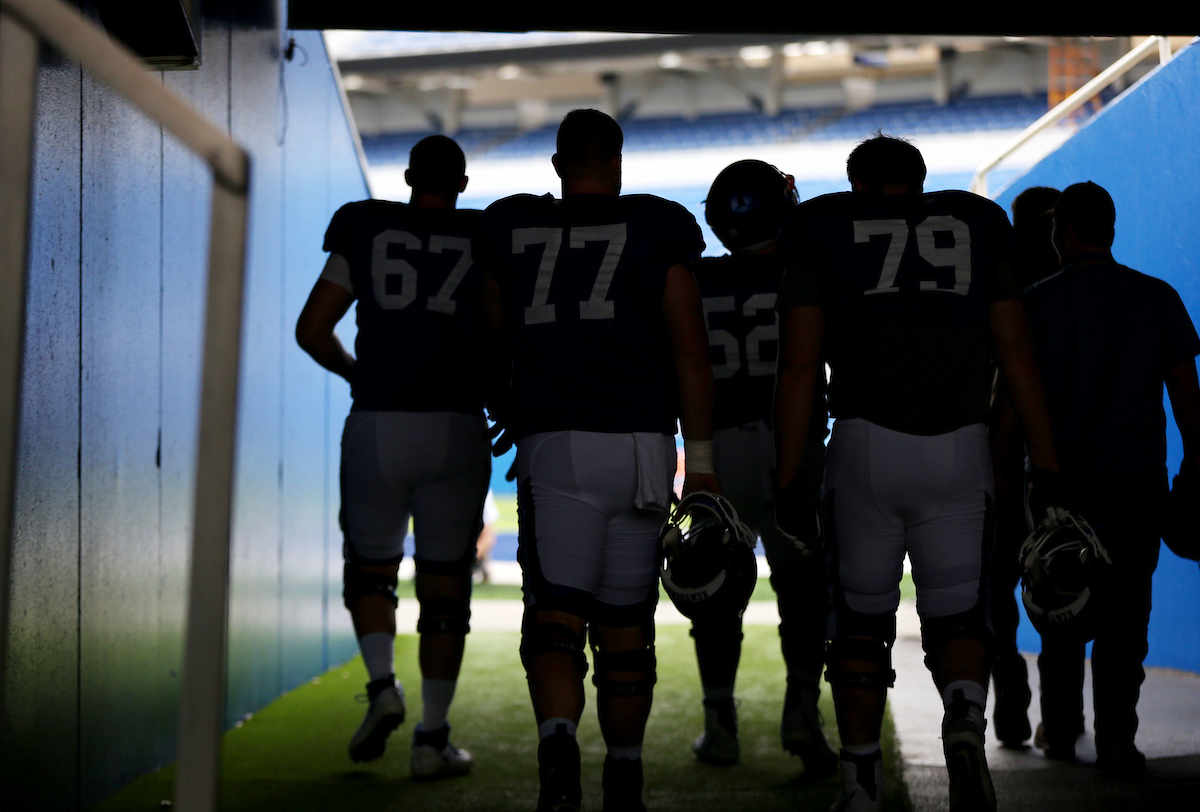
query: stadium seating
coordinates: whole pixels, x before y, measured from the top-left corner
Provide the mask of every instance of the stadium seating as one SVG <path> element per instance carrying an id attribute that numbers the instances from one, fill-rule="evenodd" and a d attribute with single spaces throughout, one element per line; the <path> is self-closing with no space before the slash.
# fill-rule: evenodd
<path id="1" fill-rule="evenodd" d="M 909 137 L 934 133 L 960 133 L 1025 128 L 1047 111 L 1044 97 L 999 96 L 962 99 L 943 106 L 930 102 L 887 103 L 852 112 L 834 107 L 785 110 L 773 118 L 754 112 L 711 114 L 689 120 L 682 117 L 651 117 L 622 120 L 627 152 L 696 149 L 838 139 L 856 139 L 877 130 Z M 557 121 L 523 133 L 515 128 L 464 128 L 453 135 L 470 158 L 502 159 L 541 156 L 553 152 Z M 411 146 L 433 131 L 384 134 L 362 138 L 368 161 L 374 165 L 406 164 Z"/>

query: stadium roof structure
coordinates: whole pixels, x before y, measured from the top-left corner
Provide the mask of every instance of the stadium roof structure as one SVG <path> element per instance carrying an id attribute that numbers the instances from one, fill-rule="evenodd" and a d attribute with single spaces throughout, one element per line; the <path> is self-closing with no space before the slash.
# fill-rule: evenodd
<path id="1" fill-rule="evenodd" d="M 859 34 L 900 34 L 1110 36 L 1149 34 L 1194 34 L 1200 27 L 1195 10 L 1185 5 L 1154 3 L 1122 5 L 1117 13 L 1090 13 L 1077 6 L 1048 7 L 1044 2 L 1017 0 L 983 12 L 964 3 L 935 0 L 918 4 L 764 4 L 751 8 L 731 6 L 722 13 L 674 3 L 648 3 L 643 0 L 608 0 L 601 4 L 561 4 L 551 7 L 501 5 L 387 4 L 369 0 L 290 0 L 287 25 L 293 29 L 309 29 L 525 31 L 538 30 L 581 31 L 617 31 L 651 33 L 718 33 L 846 35 Z"/>

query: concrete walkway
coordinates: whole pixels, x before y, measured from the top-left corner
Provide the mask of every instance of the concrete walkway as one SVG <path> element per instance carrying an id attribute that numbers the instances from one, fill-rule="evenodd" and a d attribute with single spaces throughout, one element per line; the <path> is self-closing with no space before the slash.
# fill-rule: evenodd
<path id="1" fill-rule="evenodd" d="M 1077 743 L 1078 764 L 1070 765 L 1047 760 L 1037 748 L 1005 749 L 989 741 L 987 755 L 1001 812 L 1200 812 L 1200 674 L 1149 668 L 1138 709 L 1141 722 L 1136 743 L 1148 759 L 1148 779 L 1136 783 L 1104 779 L 1094 767 L 1095 751 L 1091 736 L 1090 673 L 1085 680 L 1085 718 L 1088 731 Z M 888 698 L 904 761 L 904 774 L 914 812 L 943 812 L 947 809 L 948 785 L 940 739 L 942 704 L 924 663 L 920 640 L 920 627 L 913 601 L 901 604 L 894 658 L 898 682 Z M 520 629 L 521 603 L 513 600 L 477 600 L 473 602 L 472 629 L 510 631 Z M 754 601 L 748 606 L 745 623 L 776 625 L 779 621 L 774 601 Z M 492 579 L 501 583 L 520 583 L 515 562 L 492 562 Z M 399 631 L 416 631 L 416 601 L 402 601 L 398 618 Z M 1029 717 L 1034 730 L 1040 718 L 1035 658 L 1028 657 L 1033 697 Z M 665 600 L 658 605 L 656 623 L 676 625 L 688 622 Z M 988 720 L 992 715 L 992 698 L 989 692 Z"/>
<path id="2" fill-rule="evenodd" d="M 1078 764 L 1070 765 L 1048 760 L 1034 747 L 1014 751 L 989 741 L 987 756 L 997 794 L 999 810 L 1046 810 L 1050 812 L 1079 812 L 1200 810 L 1200 675 L 1163 669 L 1148 669 L 1139 704 L 1140 728 L 1135 742 L 1148 759 L 1148 779 L 1136 783 L 1103 778 L 1094 766 L 1090 671 L 1085 678 L 1085 734 L 1077 743 Z M 905 602 L 898 618 L 898 637 L 893 656 L 898 682 L 889 699 L 905 763 L 904 774 L 915 812 L 947 810 L 948 784 L 940 740 L 942 705 L 923 661 L 919 624 L 913 602 Z M 1034 730 L 1040 718 L 1035 658 L 1028 657 L 1033 695 L 1029 719 Z M 992 715 L 992 698 L 989 692 L 988 720 Z"/>

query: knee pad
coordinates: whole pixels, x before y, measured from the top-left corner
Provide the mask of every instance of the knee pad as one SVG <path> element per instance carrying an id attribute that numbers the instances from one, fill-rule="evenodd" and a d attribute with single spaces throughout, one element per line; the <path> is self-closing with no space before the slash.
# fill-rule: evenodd
<path id="1" fill-rule="evenodd" d="M 653 620 L 659 595 L 656 589 L 644 600 L 638 603 L 626 605 L 616 605 L 594 600 L 590 617 L 590 621 L 601 626 L 613 628 L 621 628 L 633 626 L 639 626 L 647 629 L 651 639 L 653 635 Z"/>
<path id="2" fill-rule="evenodd" d="M 450 561 L 434 561 L 414 556 L 414 567 L 416 573 L 444 576 L 455 576 L 470 579 L 475 558 L 475 549 L 472 545 L 466 555 L 456 560 Z"/>
<path id="3" fill-rule="evenodd" d="M 656 659 L 654 643 L 654 628 L 651 622 L 643 625 L 643 634 L 646 645 L 642 648 L 614 651 L 607 649 L 599 643 L 593 627 L 591 635 L 591 645 L 595 667 L 593 682 L 599 695 L 620 698 L 651 696 L 656 680 Z M 632 680 L 617 680 L 612 677 L 614 672 L 634 673 L 642 675 Z"/>
<path id="4" fill-rule="evenodd" d="M 982 601 L 973 608 L 965 612 L 941 617 L 922 619 L 922 646 L 926 656 L 926 661 L 948 641 L 957 638 L 966 638 L 979 641 L 986 649 L 990 658 L 994 652 L 994 635 L 987 618 Z"/>
<path id="5" fill-rule="evenodd" d="M 829 684 L 857 688 L 885 690 L 894 686 L 896 673 L 891 666 L 890 646 L 885 641 L 856 638 L 839 638 L 830 642 L 826 651 L 826 679 Z M 848 661 L 872 663 L 876 668 L 866 671 L 852 671 L 845 669 Z"/>
<path id="6" fill-rule="evenodd" d="M 387 574 L 364 570 L 354 563 L 346 563 L 344 567 L 344 587 L 343 594 L 344 604 L 347 609 L 352 609 L 354 604 L 361 598 L 367 595 L 382 595 L 390 601 L 394 607 L 398 605 L 398 597 L 396 593 L 398 578 L 394 572 Z"/>
<path id="7" fill-rule="evenodd" d="M 656 658 L 654 646 L 650 644 L 646 648 L 612 652 L 598 646 L 593 646 L 592 650 L 596 666 L 593 683 L 600 695 L 623 698 L 645 696 L 651 695 L 656 681 Z M 629 672 L 640 673 L 642 677 L 632 680 L 616 680 L 612 678 L 612 672 Z"/>
<path id="8" fill-rule="evenodd" d="M 471 586 L 470 567 L 468 562 L 465 572 L 450 571 L 450 564 L 438 564 L 431 569 L 429 562 L 418 561 L 416 577 L 414 578 L 416 595 L 420 608 L 417 626 L 418 633 L 440 633 L 465 635 L 469 632 Z M 423 575 L 445 575 L 457 578 L 459 582 L 458 595 L 443 595 L 433 594 L 438 590 L 432 590 Z"/>
<path id="9" fill-rule="evenodd" d="M 559 623 L 545 623 L 525 622 L 523 626 L 519 652 L 521 661 L 528 675 L 533 659 L 544 654 L 556 653 L 569 655 L 573 660 L 579 672 L 579 679 L 583 680 L 588 670 L 588 663 L 584 650 L 584 641 L 582 635 L 576 635 L 569 626 Z"/>

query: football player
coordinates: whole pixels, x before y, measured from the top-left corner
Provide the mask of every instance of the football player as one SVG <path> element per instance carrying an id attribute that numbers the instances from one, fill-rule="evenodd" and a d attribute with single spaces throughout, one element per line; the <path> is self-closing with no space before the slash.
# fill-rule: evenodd
<path id="1" fill-rule="evenodd" d="M 708 331 L 716 386 L 714 463 L 724 494 L 753 533 L 763 539 L 781 619 L 779 630 L 788 679 L 780 734 L 785 750 L 802 756 L 808 778 L 828 774 L 837 767 L 837 759 L 822 735 L 817 707 L 827 613 L 826 580 L 821 552 L 784 537 L 776 527 L 773 498 L 774 441 L 770 423 L 778 343 L 777 315 L 774 308 L 783 269 L 775 253 L 775 238 L 787 214 L 799 203 L 792 177 L 759 160 L 743 160 L 730 165 L 717 176 L 705 200 L 707 222 L 731 254 L 702 260 L 696 270 Z M 716 764 L 735 764 L 740 753 L 734 695 L 735 680 L 741 649 L 742 623 L 740 610 L 714 622 L 712 613 L 698 615 L 691 628 L 703 688 L 705 729 L 692 747 L 699 760 Z M 819 498 L 827 417 L 822 372 L 813 407 L 808 442 L 812 447 L 801 475 L 815 505 Z"/>
<path id="2" fill-rule="evenodd" d="M 1026 661 L 1018 651 L 1016 639 L 1019 616 L 1014 590 L 1020 579 L 1019 549 L 1029 534 L 1024 509 L 1024 447 L 1014 418 L 1000 384 L 989 428 L 995 480 L 995 526 L 990 589 L 995 645 L 992 678 L 995 691 L 993 735 L 1005 746 L 1019 748 L 1031 737 L 1032 731 L 1027 713 L 1031 698 Z M 1058 271 L 1061 264 L 1051 242 L 1052 212 L 1060 192 L 1050 187 L 1031 187 L 1018 194 L 1012 205 L 1012 220 L 1018 259 L 1018 284 L 1022 289 Z"/>
<path id="3" fill-rule="evenodd" d="M 405 697 L 393 668 L 397 576 L 410 516 L 413 520 L 423 716 L 414 731 L 410 770 L 415 779 L 462 775 L 471 770 L 472 756 L 449 742 L 448 711 L 454 694 L 470 618 L 471 571 L 490 472 L 481 357 L 478 344 L 480 274 L 472 262 L 471 240 L 480 212 L 456 209 L 457 197 L 467 184 L 464 154 L 455 142 L 443 136 L 430 136 L 413 147 L 405 177 L 412 189 L 410 203 L 369 200 L 347 204 L 333 216 L 323 246 L 331 255 L 297 322 L 297 341 L 317 362 L 351 382 L 353 405 L 342 436 L 341 522 L 344 533 L 344 601 L 351 614 L 370 681 L 367 685 L 368 711 L 348 746 L 351 760 L 362 763 L 382 756 L 388 736 L 406 717 Z M 343 347 L 333 329 L 356 299 L 358 328 L 354 357 Z"/>
<path id="4" fill-rule="evenodd" d="M 1149 517 L 1162 517 L 1167 501 L 1165 386 L 1184 445 L 1179 478 L 1200 477 L 1200 387 L 1194 358 L 1200 351 L 1200 338 L 1177 292 L 1166 283 L 1116 263 L 1112 253 L 1116 214 L 1112 197 L 1099 185 L 1089 182 L 1066 187 L 1053 210 L 1053 239 L 1064 268 L 1025 292 L 1036 357 L 1046 382 L 1047 400 L 1064 475 L 1111 558 L 1117 580 L 1093 590 L 1101 604 L 1111 608 L 1097 628 L 1092 657 L 1097 767 L 1112 778 L 1141 778 L 1146 772 L 1145 757 L 1133 743 L 1138 724 L 1136 708 L 1144 675 L 1152 576 L 1158 560 L 1161 525 Z M 1061 634 L 1044 636 L 1040 660 L 1042 721 L 1034 741 L 1052 759 L 1074 761 L 1076 737 L 1082 732 L 1084 642 Z"/>
<path id="5" fill-rule="evenodd" d="M 830 365 L 829 407 L 836 420 L 828 449 L 822 492 L 834 621 L 826 662 L 841 734 L 842 792 L 834 810 L 876 810 L 882 807 L 882 768 L 879 744 L 886 692 L 895 680 L 890 658 L 905 553 L 911 559 L 927 662 L 944 701 L 943 744 L 949 772 L 951 812 L 996 808 L 984 752 L 984 717 L 991 637 L 986 590 L 992 496 L 992 473 L 986 428 L 992 385 L 992 356 L 1002 371 L 1039 478 L 1053 482 L 1057 461 L 1013 267 L 1013 233 L 1004 212 L 988 200 L 962 191 L 923 193 L 925 166 L 921 153 L 906 141 L 881 135 L 861 143 L 846 164 L 853 192 L 826 195 L 799 205 L 785 224 L 777 246 L 787 269 L 778 299 L 781 331 L 775 423 L 780 504 L 803 503 L 791 495 L 805 458 L 821 358 Z M 786 531 L 803 536 L 804 526 L 778 509 Z M 1056 501 L 1052 487 L 1038 487 L 1037 509 Z"/>
<path id="6" fill-rule="evenodd" d="M 685 437 L 685 491 L 718 488 L 712 469 L 712 376 L 698 290 L 688 266 L 698 259 L 704 243 L 694 218 L 679 205 L 648 195 L 620 196 L 622 131 L 613 118 L 594 110 L 575 110 L 561 121 L 553 163 L 562 183 L 562 197 L 518 195 L 494 203 L 485 211 L 474 255 L 485 270 L 484 296 L 496 390 L 488 406 L 517 447 L 519 551 L 526 607 L 520 647 L 539 731 L 540 810 L 577 810 L 581 799 L 579 749 L 574 735 L 584 707 L 585 640 L 591 644 L 600 726 L 608 749 L 603 772 L 604 810 L 642 810 L 642 741 L 655 681 L 653 614 L 658 595 L 658 536 L 668 513 L 676 455 L 673 437 L 678 416 Z"/>

